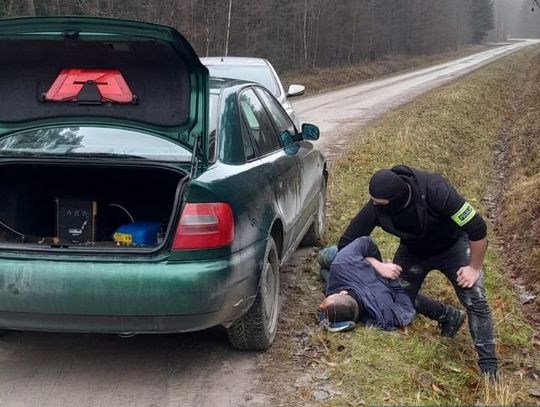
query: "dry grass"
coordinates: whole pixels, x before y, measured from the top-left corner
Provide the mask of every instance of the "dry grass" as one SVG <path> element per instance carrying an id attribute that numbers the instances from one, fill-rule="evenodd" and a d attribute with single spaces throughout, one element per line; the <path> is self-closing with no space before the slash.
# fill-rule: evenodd
<path id="1" fill-rule="evenodd" d="M 355 83 L 388 75 L 404 71 L 428 66 L 473 54 L 491 48 L 486 45 L 472 45 L 457 51 L 447 52 L 431 55 L 414 57 L 403 55 L 389 55 L 385 56 L 379 60 L 350 66 L 326 68 L 317 68 L 299 71 L 293 71 L 281 73 L 280 76 L 286 88 L 291 84 L 296 83 L 303 84 L 306 88 L 306 95 L 316 94 L 328 90 L 348 86 Z"/>
<path id="2" fill-rule="evenodd" d="M 526 391 L 526 389 L 522 387 L 519 392 L 512 386 L 511 381 L 502 375 L 501 374 L 495 383 L 490 383 L 488 378 L 484 376 L 482 386 L 483 390 L 481 402 L 484 405 L 491 405 L 510 406 L 516 404 L 519 393 Z"/>
<path id="3" fill-rule="evenodd" d="M 463 328 L 453 341 L 439 339 L 437 326 L 421 317 L 405 332 L 387 333 L 371 329 L 358 329 L 349 335 L 324 334 L 323 338 L 330 358 L 341 366 L 333 373 L 333 380 L 343 391 L 343 396 L 334 400 L 333 405 L 358 405 L 359 400 L 369 404 L 494 404 L 535 403 L 525 390 L 529 384 L 527 365 L 540 369 L 532 351 L 526 356 L 532 341 L 532 328 L 525 320 L 508 276 L 499 267 L 496 244 L 492 243 L 485 263 L 486 285 L 496 325 L 503 378 L 494 386 L 487 386 L 477 374 L 476 357 L 468 330 Z M 482 212 L 482 199 L 493 179 L 492 156 L 500 125 L 505 117 L 516 81 L 540 53 L 540 48 L 515 54 L 471 75 L 465 79 L 434 92 L 382 118 L 335 167 L 330 182 L 330 227 L 327 239 L 329 243 L 336 242 L 347 223 L 367 199 L 367 183 L 370 175 L 378 169 L 402 163 L 441 173 Z M 447 302 L 457 303 L 449 283 L 437 273 L 431 273 L 424 287 L 428 293 Z M 391 258 L 397 244 L 396 240 L 377 230 L 374 237 L 386 258 Z M 539 189 L 533 184 L 530 191 L 532 197 Z M 340 352 L 331 351 L 346 348 Z"/>

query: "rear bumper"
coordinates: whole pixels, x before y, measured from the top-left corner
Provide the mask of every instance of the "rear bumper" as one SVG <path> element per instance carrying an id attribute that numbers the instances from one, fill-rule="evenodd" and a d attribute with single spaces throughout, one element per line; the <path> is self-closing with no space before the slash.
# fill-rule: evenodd
<path id="1" fill-rule="evenodd" d="M 261 264 L 255 259 L 263 259 L 265 242 L 260 242 L 223 259 L 204 261 L 172 263 L 100 263 L 85 261 L 46 261 L 0 260 L 0 328 L 8 329 L 46 331 L 119 333 L 184 332 L 204 329 L 229 322 L 238 318 L 246 312 L 256 295 Z"/>
<path id="2" fill-rule="evenodd" d="M 213 313 L 176 316 L 104 316 L 70 315 L 34 313 L 6 312 L 0 312 L 0 327 L 3 329 L 33 331 L 60 332 L 87 333 L 119 333 L 123 334 L 140 333 L 165 333 L 198 331 L 223 324 L 230 318 L 234 319 L 235 313 L 221 311 Z"/>

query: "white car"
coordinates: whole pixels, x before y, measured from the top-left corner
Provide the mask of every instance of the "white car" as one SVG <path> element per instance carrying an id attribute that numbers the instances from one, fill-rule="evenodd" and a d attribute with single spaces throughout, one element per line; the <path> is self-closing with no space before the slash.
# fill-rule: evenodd
<path id="1" fill-rule="evenodd" d="M 235 79 L 259 83 L 270 91 L 280 103 L 292 119 L 297 129 L 300 129 L 300 124 L 297 116 L 288 98 L 302 95 L 305 91 L 305 87 L 301 85 L 290 85 L 286 93 L 275 70 L 268 60 L 261 58 L 231 57 L 204 57 L 199 60 L 209 69 L 211 77 L 218 77 Z"/>

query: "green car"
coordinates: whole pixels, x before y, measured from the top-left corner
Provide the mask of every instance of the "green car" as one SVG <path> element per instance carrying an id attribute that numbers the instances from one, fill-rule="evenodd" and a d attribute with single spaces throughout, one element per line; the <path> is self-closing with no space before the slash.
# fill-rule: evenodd
<path id="1" fill-rule="evenodd" d="M 231 346 L 240 349 L 267 349 L 276 335 L 279 307 L 279 270 L 301 242 L 315 244 L 324 232 L 327 168 L 323 157 L 310 141 L 320 137 L 317 126 L 305 124 L 299 133 L 282 107 L 267 90 L 256 84 L 210 77 L 187 41 L 173 28 L 145 23 L 107 19 L 65 17 L 0 20 L 0 272 L 0 329 L 131 334 L 197 331 L 219 325 L 226 327 Z"/>

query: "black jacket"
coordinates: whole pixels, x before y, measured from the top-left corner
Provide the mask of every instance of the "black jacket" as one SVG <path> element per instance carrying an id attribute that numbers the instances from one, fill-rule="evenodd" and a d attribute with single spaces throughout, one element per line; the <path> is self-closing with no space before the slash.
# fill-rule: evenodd
<path id="1" fill-rule="evenodd" d="M 453 245 L 465 233 L 471 241 L 481 240 L 486 236 L 487 228 L 483 219 L 467 201 L 441 176 L 437 174 L 418 170 L 404 165 L 399 165 L 390 169 L 400 176 L 411 188 L 411 201 L 407 207 L 394 214 L 385 213 L 383 206 L 375 206 L 370 199 L 353 219 L 339 241 L 338 248 L 341 249 L 358 237 L 369 235 L 377 225 L 384 230 L 400 238 L 402 244 L 406 246 L 413 253 L 426 255 L 439 253 Z"/>

